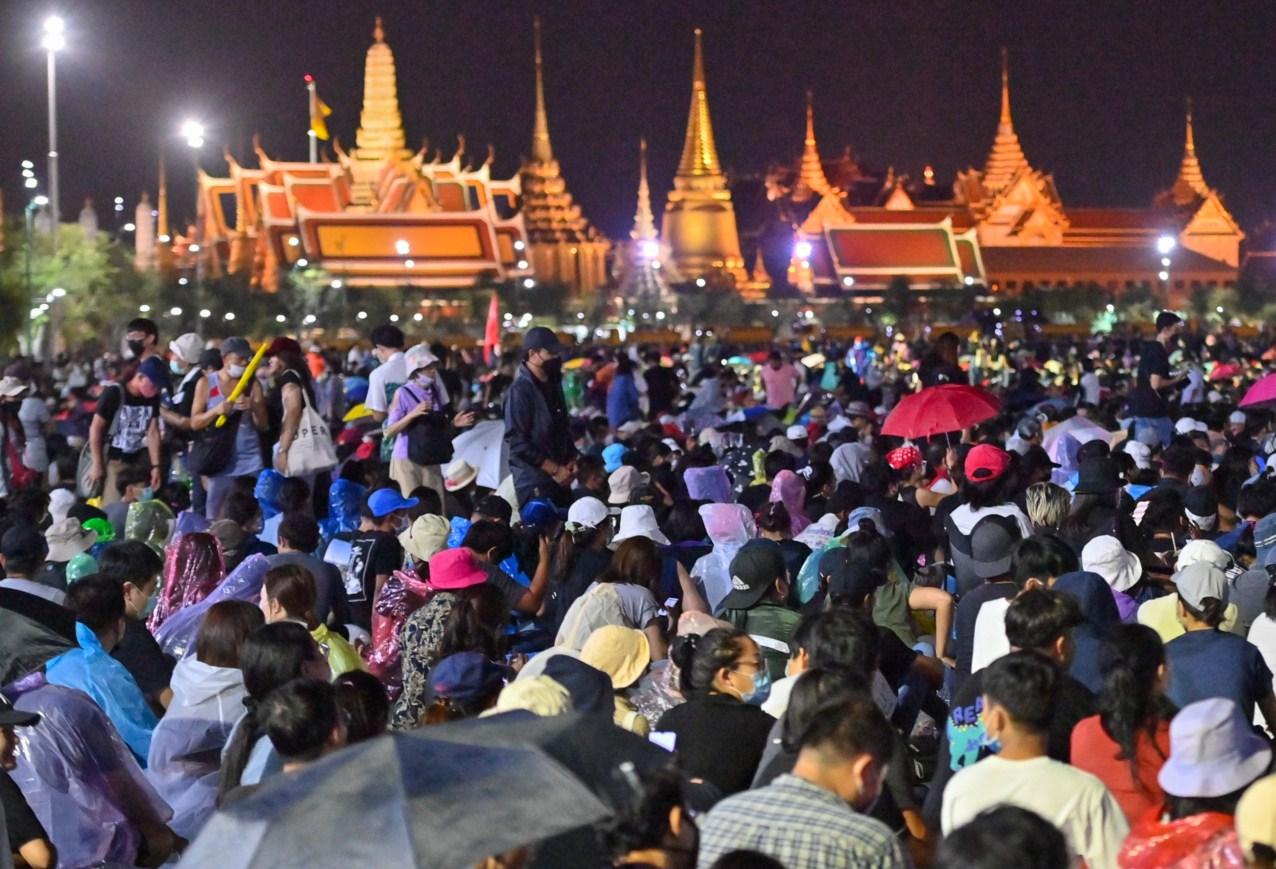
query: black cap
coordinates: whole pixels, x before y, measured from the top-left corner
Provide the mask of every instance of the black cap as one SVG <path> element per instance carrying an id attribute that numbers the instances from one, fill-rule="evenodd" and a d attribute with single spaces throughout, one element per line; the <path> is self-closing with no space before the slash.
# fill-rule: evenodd
<path id="1" fill-rule="evenodd" d="M 1182 322 L 1182 318 L 1170 311 L 1162 311 L 1156 316 L 1155 327 L 1158 332 Z"/>
<path id="2" fill-rule="evenodd" d="M 787 572 L 781 548 L 774 540 L 754 539 L 748 542 L 737 552 L 730 565 L 732 590 L 721 602 L 722 609 L 747 610 L 755 605 L 776 581 L 787 577 Z"/>
<path id="3" fill-rule="evenodd" d="M 0 726 L 30 726 L 39 722 L 40 716 L 35 713 L 18 711 L 7 698 L 0 695 Z"/>
<path id="4" fill-rule="evenodd" d="M 1082 462 L 1079 467 L 1078 480 L 1075 490 L 1076 494 L 1108 494 L 1116 492 L 1122 485 L 1119 467 L 1114 459 L 1108 458 L 1094 458 Z"/>
<path id="5" fill-rule="evenodd" d="M 198 368 L 216 370 L 222 368 L 224 363 L 220 349 L 216 348 L 208 348 L 201 353 L 198 360 Z"/>
<path id="6" fill-rule="evenodd" d="M 557 353 L 562 351 L 563 347 L 555 332 L 546 327 L 537 326 L 529 330 L 523 338 L 523 350 L 545 350 Z"/>
<path id="7" fill-rule="evenodd" d="M 971 532 L 971 556 L 974 571 L 979 578 L 989 579 L 1009 573 L 1011 561 L 1011 549 L 1023 537 L 1017 522 L 1013 517 L 990 515 L 978 521 Z"/>
<path id="8" fill-rule="evenodd" d="M 0 540 L 0 553 L 7 559 L 26 562 L 33 561 L 43 561 L 48 551 L 47 544 L 42 534 L 35 528 L 24 525 L 19 525 L 7 529 Z"/>
<path id="9" fill-rule="evenodd" d="M 873 569 L 862 562 L 851 560 L 849 551 L 844 547 L 829 549 L 819 560 L 819 573 L 822 583 L 827 580 L 827 595 L 853 607 L 861 606 L 869 595 L 873 593 L 887 581 L 883 571 Z"/>
<path id="10" fill-rule="evenodd" d="M 1060 465 L 1053 461 L 1045 449 L 1039 445 L 1032 445 L 1019 457 L 1018 466 L 1022 475 L 1028 477 L 1042 470 L 1052 470 Z"/>

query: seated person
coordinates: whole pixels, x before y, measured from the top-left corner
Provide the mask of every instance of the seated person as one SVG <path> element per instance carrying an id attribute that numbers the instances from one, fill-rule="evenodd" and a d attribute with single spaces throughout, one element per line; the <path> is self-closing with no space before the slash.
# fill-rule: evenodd
<path id="1" fill-rule="evenodd" d="M 5 830 L 8 836 L 13 865 L 30 867 L 34 869 L 50 869 L 57 864 L 57 852 L 48 835 L 10 774 L 17 766 L 16 754 L 18 739 L 14 731 L 15 726 L 27 727 L 38 724 L 40 718 L 38 714 L 15 710 L 7 699 L 0 697 L 0 801 L 3 805 Z"/>
<path id="2" fill-rule="evenodd" d="M 175 663 L 174 659 L 163 652 L 148 629 L 146 621 L 156 606 L 163 564 L 159 556 L 146 544 L 134 539 L 109 543 L 98 556 L 99 574 L 121 582 L 125 605 L 124 633 L 112 654 L 131 674 L 157 714 L 161 714 L 171 700 L 172 692 L 169 685 Z"/>
<path id="3" fill-rule="evenodd" d="M 315 583 L 312 573 L 296 564 L 272 568 L 267 573 L 260 593 L 260 607 L 267 622 L 292 621 L 305 626 L 326 656 L 333 675 L 338 676 L 350 671 L 364 669 L 362 658 L 347 640 L 318 621 L 314 614 L 316 595 Z"/>

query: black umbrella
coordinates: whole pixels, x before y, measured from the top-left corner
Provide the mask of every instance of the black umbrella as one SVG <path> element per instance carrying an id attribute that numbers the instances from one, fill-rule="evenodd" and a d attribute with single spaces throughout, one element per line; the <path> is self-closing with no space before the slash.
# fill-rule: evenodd
<path id="1" fill-rule="evenodd" d="M 432 729 L 405 733 L 393 733 L 347 748 L 293 773 L 272 777 L 259 791 L 216 813 L 183 857 L 181 867 L 343 867 L 467 867 L 484 858 L 579 827 L 587 827 L 606 817 L 609 810 L 585 787 L 541 750 L 528 746 L 472 745 L 434 739 Z"/>
<path id="2" fill-rule="evenodd" d="M 39 668 L 52 658 L 76 646 L 74 615 L 68 609 L 36 595 L 0 587 L 0 685 L 6 685 Z"/>

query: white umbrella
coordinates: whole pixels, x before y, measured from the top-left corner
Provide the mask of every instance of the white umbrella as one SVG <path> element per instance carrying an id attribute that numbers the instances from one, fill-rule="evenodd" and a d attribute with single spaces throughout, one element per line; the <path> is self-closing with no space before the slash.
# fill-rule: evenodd
<path id="1" fill-rule="evenodd" d="M 1110 445 L 1115 433 L 1107 430 L 1087 418 L 1080 416 L 1074 416 L 1046 430 L 1043 437 L 1043 446 L 1052 461 L 1063 464 L 1068 452 L 1064 449 L 1065 437 L 1070 437 L 1080 445 L 1095 440 L 1102 440 Z"/>
<path id="2" fill-rule="evenodd" d="M 454 458 L 463 459 L 478 470 L 477 485 L 495 490 L 508 474 L 508 455 L 504 440 L 505 426 L 502 420 L 487 420 L 478 423 L 453 439 Z"/>

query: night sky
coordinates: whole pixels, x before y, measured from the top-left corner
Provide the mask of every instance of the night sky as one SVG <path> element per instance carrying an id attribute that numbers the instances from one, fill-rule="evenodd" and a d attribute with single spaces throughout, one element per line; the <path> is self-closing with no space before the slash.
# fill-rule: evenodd
<path id="1" fill-rule="evenodd" d="M 929 161 L 945 184 L 959 167 L 982 164 L 998 121 L 998 47 L 1010 47 L 1015 123 L 1030 162 L 1053 173 L 1065 205 L 1143 205 L 1173 179 L 1181 155 L 1183 99 L 1195 98 L 1197 146 L 1208 184 L 1218 187 L 1247 230 L 1276 211 L 1276 3 L 1100 3 L 600 2 L 452 2 L 332 0 L 54 0 L 3 0 L 0 9 L 0 179 L 10 213 L 23 202 L 18 163 L 33 158 L 43 186 L 46 143 L 45 62 L 38 35 L 43 16 L 55 10 L 67 19 L 69 48 L 58 56 L 63 219 L 73 219 L 86 195 L 94 196 L 104 227 L 111 227 L 111 198 L 125 195 L 130 218 L 140 190 L 154 192 L 158 149 L 170 149 L 170 208 L 175 219 L 192 212 L 193 179 L 176 127 L 186 115 L 201 118 L 210 129 L 200 162 L 212 174 L 223 174 L 222 142 L 253 166 L 248 142 L 255 131 L 276 158 L 305 159 L 307 117 L 302 74 L 315 74 L 321 96 L 335 111 L 328 124 L 349 147 L 358 123 L 364 59 L 375 14 L 382 14 L 398 67 L 400 100 L 410 147 L 426 136 L 450 153 L 457 131 L 467 134 L 475 154 L 494 143 L 499 177 L 511 174 L 530 145 L 533 98 L 531 15 L 543 16 L 548 109 L 553 143 L 569 185 L 589 217 L 611 237 L 624 237 L 633 219 L 638 137 L 649 136 L 652 192 L 660 209 L 680 153 L 689 97 L 693 26 L 704 27 L 710 100 L 719 154 L 730 172 L 760 173 L 770 160 L 796 157 L 801 147 L 804 89 L 815 90 L 818 137 L 826 159 L 849 143 L 865 165 L 918 175 Z"/>

